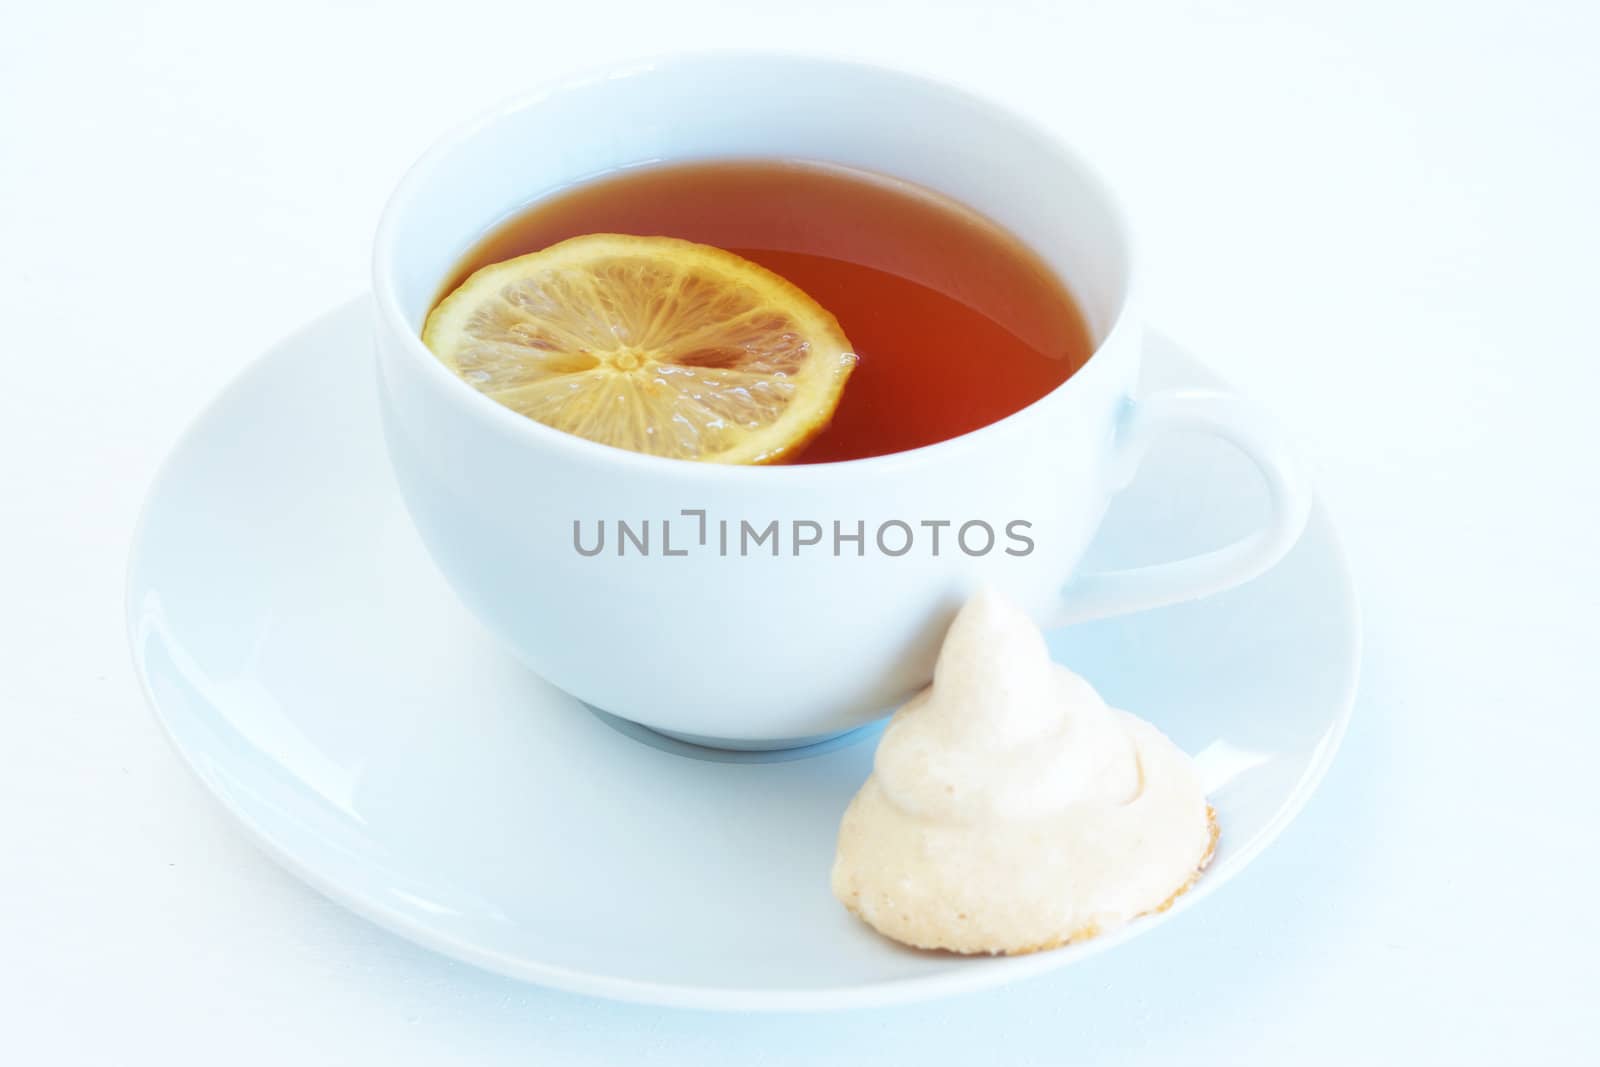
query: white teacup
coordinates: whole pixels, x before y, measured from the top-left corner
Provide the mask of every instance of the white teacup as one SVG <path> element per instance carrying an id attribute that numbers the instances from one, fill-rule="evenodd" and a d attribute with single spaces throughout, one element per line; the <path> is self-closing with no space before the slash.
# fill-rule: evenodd
<path id="1" fill-rule="evenodd" d="M 652 61 L 553 86 L 503 108 L 449 136 L 414 165 L 391 198 L 378 233 L 373 267 L 380 390 L 390 454 L 409 511 L 434 560 L 468 607 L 534 671 L 590 705 L 682 738 L 728 747 L 785 747 L 847 730 L 880 716 L 929 679 L 939 639 L 955 608 L 978 583 L 989 582 L 1029 608 L 1045 626 L 1192 599 L 1246 581 L 1277 563 L 1301 533 L 1311 494 L 1281 445 L 1239 401 L 1216 392 L 1174 391 L 1132 402 L 1141 344 L 1127 225 L 1102 183 L 1051 135 L 991 104 L 940 83 L 867 65 L 793 56 L 728 53 Z M 505 409 L 458 380 L 418 339 L 436 291 L 466 250 L 498 220 L 549 193 L 633 164 L 721 157 L 762 157 L 837 162 L 909 179 L 953 196 L 1025 239 L 1059 274 L 1080 303 L 1096 342 L 1095 354 L 1075 376 L 1027 408 L 979 430 L 925 448 L 871 459 L 817 465 L 733 467 L 654 458 L 568 436 Z M 1273 502 L 1267 526 L 1221 551 L 1112 574 L 1074 574 L 1113 494 L 1126 483 L 1153 437 L 1172 429 L 1205 430 L 1229 440 L 1257 463 Z"/>

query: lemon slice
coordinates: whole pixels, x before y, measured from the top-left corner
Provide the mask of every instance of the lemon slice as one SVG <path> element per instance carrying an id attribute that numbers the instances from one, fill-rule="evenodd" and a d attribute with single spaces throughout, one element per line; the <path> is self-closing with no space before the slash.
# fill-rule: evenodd
<path id="1" fill-rule="evenodd" d="M 835 318 L 797 287 L 768 270 L 722 249 L 671 238 L 592 233 L 478 270 L 432 311 L 422 334 L 425 344 L 462 379 L 510 410 L 585 439 L 657 456 L 723 463 L 765 464 L 793 454 L 828 424 L 857 360 Z"/>

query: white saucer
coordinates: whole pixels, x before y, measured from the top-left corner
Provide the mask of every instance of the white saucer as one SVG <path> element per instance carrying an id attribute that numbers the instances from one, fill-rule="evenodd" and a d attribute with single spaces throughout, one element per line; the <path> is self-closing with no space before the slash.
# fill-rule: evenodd
<path id="1" fill-rule="evenodd" d="M 1183 913 L 1236 875 L 1296 814 L 1327 768 L 1350 715 L 1358 658 L 1357 606 L 1331 523 L 1319 507 L 1296 551 L 1265 578 L 1209 600 L 1053 634 L 1055 656 L 1092 680 L 1112 703 L 1147 715 L 1201 761 L 1223 829 L 1214 866 L 1169 912 L 1075 947 L 1020 958 L 970 959 L 903 949 L 876 936 L 832 900 L 827 881 L 838 817 L 870 768 L 875 728 L 793 755 L 708 753 L 599 716 L 526 671 L 492 642 L 454 599 L 412 533 L 388 469 L 375 406 L 366 303 L 341 307 L 267 353 L 223 393 L 190 429 L 155 482 L 132 550 L 128 610 L 136 661 L 157 716 L 196 774 L 275 857 L 316 887 L 375 922 L 436 950 L 506 975 L 606 997 L 703 1008 L 804 1010 L 908 1001 L 984 987 L 1067 965 Z M 1253 524 L 1265 505 L 1244 462 L 1210 439 L 1168 441 L 1114 506 L 1090 565 L 1150 562 L 1221 544 Z M 1214 381 L 1200 364 L 1156 338 L 1148 349 L 1147 386 Z"/>

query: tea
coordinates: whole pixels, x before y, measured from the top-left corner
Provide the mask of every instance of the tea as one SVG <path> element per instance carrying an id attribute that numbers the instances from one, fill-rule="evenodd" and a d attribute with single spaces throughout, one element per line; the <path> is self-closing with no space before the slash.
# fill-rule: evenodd
<path id="1" fill-rule="evenodd" d="M 553 195 L 500 223 L 465 256 L 440 293 L 442 299 L 477 269 L 591 232 L 677 237 L 726 249 L 782 275 L 836 317 L 860 359 L 831 421 L 794 462 L 809 463 L 854 459 L 903 451 L 959 436 L 1016 412 L 1060 385 L 1086 361 L 1093 347 L 1081 315 L 1062 283 L 1045 263 L 1016 237 L 964 205 L 919 185 L 832 164 L 764 160 L 640 166 Z"/>

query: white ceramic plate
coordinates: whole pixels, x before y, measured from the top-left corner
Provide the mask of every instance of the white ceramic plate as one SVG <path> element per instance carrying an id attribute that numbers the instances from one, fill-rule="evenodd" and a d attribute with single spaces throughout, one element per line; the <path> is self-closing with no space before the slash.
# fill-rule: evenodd
<path id="1" fill-rule="evenodd" d="M 1358 619 L 1349 577 L 1327 515 L 1317 510 L 1299 547 L 1266 578 L 1204 601 L 1055 633 L 1055 656 L 1086 675 L 1112 703 L 1147 715 L 1200 760 L 1223 830 L 1214 866 L 1171 911 L 1078 946 L 1014 959 L 970 959 L 904 949 L 878 937 L 832 901 L 827 881 L 838 817 L 871 766 L 873 729 L 793 759 L 760 754 L 722 758 L 604 718 L 533 676 L 497 647 L 456 602 L 410 530 L 388 468 L 377 418 L 365 302 L 328 315 L 264 355 L 199 417 L 155 481 L 132 552 L 128 608 L 134 653 L 152 705 L 180 753 L 221 802 L 286 866 L 351 909 L 423 945 L 505 975 L 607 997 L 701 1008 L 803 1010 L 902 1002 L 984 987 L 1067 965 L 1182 914 L 1234 877 L 1296 814 L 1329 765 L 1351 710 L 1358 655 Z M 1198 437 L 1169 441 L 1115 504 L 1089 565 L 1128 565 L 1215 547 L 1255 524 L 1264 508 L 1256 478 L 1224 445 Z M 1147 351 L 1146 387 L 1214 381 L 1201 365 L 1158 338 Z"/>

